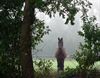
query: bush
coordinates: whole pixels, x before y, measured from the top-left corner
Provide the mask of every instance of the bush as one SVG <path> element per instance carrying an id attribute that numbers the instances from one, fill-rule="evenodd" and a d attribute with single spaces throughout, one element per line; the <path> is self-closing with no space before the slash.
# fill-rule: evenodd
<path id="1" fill-rule="evenodd" d="M 70 67 L 66 68 L 64 72 L 62 73 L 61 78 L 76 78 L 78 73 L 78 68 L 73 69 L 75 68 L 68 68 Z"/>
<path id="2" fill-rule="evenodd" d="M 80 78 L 80 76 L 83 78 L 99 78 L 100 77 L 100 73 L 97 69 L 93 68 L 89 69 L 87 72 L 87 76 L 83 77 L 84 75 L 84 70 L 83 72 L 82 70 L 80 74 L 80 68 L 78 67 L 74 68 L 76 69 L 68 68 L 67 69 L 66 67 L 65 72 L 62 73 L 61 78 Z"/>
<path id="3" fill-rule="evenodd" d="M 40 59 L 36 61 L 34 61 L 35 72 L 36 78 L 48 78 L 50 75 L 51 70 L 52 72 L 52 64 L 53 66 L 52 60 Z"/>

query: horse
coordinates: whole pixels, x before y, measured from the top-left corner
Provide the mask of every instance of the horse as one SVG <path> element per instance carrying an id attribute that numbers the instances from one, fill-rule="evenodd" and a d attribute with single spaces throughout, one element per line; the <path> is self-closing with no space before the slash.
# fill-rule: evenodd
<path id="1" fill-rule="evenodd" d="M 57 64 L 58 72 L 61 70 L 62 72 L 64 69 L 64 61 L 66 57 L 66 53 L 63 47 L 63 38 L 59 38 L 58 36 L 58 48 L 56 52 L 55 56 L 57 60 Z"/>

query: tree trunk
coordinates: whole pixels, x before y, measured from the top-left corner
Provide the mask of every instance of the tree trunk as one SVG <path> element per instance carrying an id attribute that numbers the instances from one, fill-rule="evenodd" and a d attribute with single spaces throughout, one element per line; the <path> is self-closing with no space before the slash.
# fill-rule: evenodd
<path id="1" fill-rule="evenodd" d="M 24 15 L 23 21 L 21 29 L 20 42 L 20 47 L 21 55 L 21 59 L 22 73 L 22 77 L 25 78 L 34 78 L 34 71 L 32 59 L 32 51 L 31 53 L 32 49 L 31 51 L 32 41 L 32 31 L 31 26 L 34 22 L 35 21 L 34 8 L 30 3 L 29 0 L 25 0 Z"/>

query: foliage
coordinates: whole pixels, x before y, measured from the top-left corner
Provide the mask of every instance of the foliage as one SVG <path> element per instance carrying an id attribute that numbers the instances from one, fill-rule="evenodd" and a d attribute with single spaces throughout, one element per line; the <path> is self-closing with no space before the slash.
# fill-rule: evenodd
<path id="1" fill-rule="evenodd" d="M 21 76 L 20 59 L 21 58 L 20 55 L 19 44 L 20 36 L 19 38 L 22 22 L 24 18 L 23 17 L 23 13 L 22 9 L 24 1 L 25 0 L 1 0 L 0 3 L 0 75 L 4 76 L 4 78 L 13 78 L 18 77 L 20 78 Z M 89 8 L 91 4 L 87 1 L 81 0 L 58 0 L 60 1 L 54 0 L 49 0 L 45 1 L 41 0 L 35 0 L 35 5 L 34 3 L 35 8 L 33 9 L 37 8 L 41 11 L 47 14 L 48 14 L 51 18 L 53 13 L 55 15 L 58 10 L 60 17 L 61 15 L 64 19 L 66 14 L 69 17 L 66 20 L 66 25 L 70 20 L 71 24 L 74 24 L 74 18 L 77 13 L 79 10 L 80 9 L 75 6 L 81 5 L 83 10 L 86 10 L 88 5 Z M 36 19 L 34 20 L 36 21 L 30 20 L 34 22 L 32 29 L 33 27 L 33 39 L 32 43 L 34 49 L 37 43 L 38 44 L 39 41 L 41 41 L 41 39 L 45 33 L 46 31 L 43 29 L 45 29 L 43 21 L 40 21 Z M 34 16 L 34 14 L 35 13 L 31 12 L 31 15 Z M 30 0 L 31 3 L 33 3 L 33 0 Z M 48 28 L 47 26 L 47 32 L 48 30 L 49 32 Z"/>
<path id="2" fill-rule="evenodd" d="M 63 19 L 66 14 L 68 17 L 65 23 L 68 24 L 70 20 L 70 22 L 73 26 L 74 24 L 74 20 L 76 13 L 77 15 L 78 10 L 76 9 L 79 9 L 75 6 L 80 5 L 82 6 L 80 7 L 84 10 L 87 10 L 87 6 L 88 7 L 92 4 L 88 4 L 90 3 L 86 0 L 87 1 L 80 0 L 82 1 L 78 0 L 71 0 L 73 1 L 67 0 L 69 1 L 65 0 L 45 0 L 47 1 L 43 0 L 25 0 L 24 16 L 23 20 L 23 24 L 21 30 L 21 36 L 20 40 L 21 46 L 20 45 L 21 53 L 21 57 L 22 55 L 21 61 L 23 73 L 24 75 L 22 76 L 26 77 L 27 75 L 27 77 L 31 75 L 31 76 L 35 76 L 31 73 L 33 73 L 31 69 L 33 69 L 32 66 L 32 62 L 31 48 L 32 44 L 31 46 L 32 34 L 30 33 L 31 31 L 30 29 L 32 24 L 34 24 L 36 18 L 35 15 L 35 10 L 36 8 L 40 10 L 38 11 L 40 11 L 47 14 L 51 17 L 52 17 L 52 13 L 54 16 L 56 12 L 59 12 L 60 17 L 62 14 Z M 30 59 L 31 61 L 27 60 Z M 29 65 L 26 64 L 30 63 L 29 64 Z M 27 68 L 29 67 L 30 69 Z M 36 39 L 38 39 L 37 37 Z M 26 55 L 27 53 L 27 57 Z M 29 73 L 30 71 L 30 75 Z"/>
<path id="3" fill-rule="evenodd" d="M 66 68 L 64 72 L 62 73 L 61 78 L 71 78 L 76 77 L 78 72 L 77 68 L 73 69 L 74 68 Z"/>
<path id="4" fill-rule="evenodd" d="M 0 2 L 0 76 L 4 77 L 4 78 L 8 77 L 6 78 L 11 78 L 15 77 L 19 78 L 21 77 L 21 73 L 20 58 L 19 42 L 20 36 L 20 31 L 22 23 L 23 10 L 22 12 L 23 2 L 25 1 L 21 0 L 17 1 L 18 0 L 3 0 L 1 1 Z M 48 27 L 44 26 L 44 22 L 37 19 L 33 26 L 31 27 L 35 27 L 31 30 L 33 30 L 34 36 L 32 42 L 33 40 L 33 48 L 35 47 L 39 40 L 40 41 L 41 41 L 41 37 L 42 38 L 44 34 L 48 33 L 50 31 Z"/>
<path id="5" fill-rule="evenodd" d="M 100 54 L 99 56 L 100 50 L 100 30 L 99 26 L 95 23 L 96 18 L 94 16 L 92 17 L 88 18 L 90 17 L 85 17 L 83 20 L 83 22 L 82 31 L 80 31 L 78 32 L 80 36 L 84 37 L 84 43 L 82 44 L 81 42 L 79 50 L 75 52 L 77 53 L 74 55 L 74 57 L 79 64 L 80 72 L 82 72 L 80 73 L 85 72 L 85 76 L 87 74 L 88 70 L 90 70 L 93 66 L 96 61 L 100 60 Z"/>
<path id="6" fill-rule="evenodd" d="M 51 31 L 48 26 L 45 26 L 44 21 L 40 21 L 39 19 L 36 19 L 34 24 L 32 26 L 32 46 L 34 50 L 37 44 L 38 45 L 41 41 L 42 43 L 42 38 L 45 34 L 49 34 L 50 30 Z"/>
<path id="7" fill-rule="evenodd" d="M 94 15 L 93 17 L 87 18 L 86 19 L 85 21 L 84 19 L 84 23 L 82 28 L 83 30 L 84 31 L 80 31 L 79 34 L 80 35 L 84 37 L 85 45 L 84 43 L 84 48 L 86 48 L 92 51 L 90 52 L 96 56 L 94 57 L 98 57 L 93 59 L 97 61 L 98 60 L 100 60 L 99 56 L 100 48 L 100 26 L 99 28 L 98 24 L 95 23 L 96 18 Z"/>
<path id="8" fill-rule="evenodd" d="M 36 75 L 35 73 L 36 77 L 37 78 L 48 78 L 50 76 L 50 72 L 52 72 L 52 64 L 53 66 L 52 60 L 40 59 L 37 61 L 35 61 L 33 62 L 35 67 L 35 71 Z"/>
<path id="9" fill-rule="evenodd" d="M 72 68 L 66 68 L 64 72 L 61 74 L 61 78 L 80 78 L 80 68 L 78 67 L 74 68 L 76 69 Z M 94 68 L 87 70 L 88 77 L 83 77 L 86 78 L 97 78 L 99 77 L 95 74 L 99 74 L 99 71 Z"/>
<path id="10" fill-rule="evenodd" d="M 89 69 L 88 72 L 88 78 L 98 78 L 96 74 L 100 73 L 95 69 Z"/>
<path id="11" fill-rule="evenodd" d="M 39 8 L 39 11 L 45 13 L 50 16 L 50 17 L 55 16 L 56 12 L 60 13 L 59 14 L 59 17 L 60 15 L 63 19 L 67 19 L 66 20 L 65 24 L 68 24 L 70 22 L 71 25 L 74 25 L 75 16 L 80 10 L 82 13 L 82 17 L 84 17 L 84 11 L 88 11 L 89 7 L 90 9 L 92 4 L 88 1 L 86 0 L 35 0 L 34 3 L 35 1 L 35 6 L 38 10 Z M 33 0 L 30 1 L 32 2 Z"/>
<path id="12" fill-rule="evenodd" d="M 14 0 L 1 0 L 0 3 L 0 77 L 5 78 L 21 77 L 20 76 L 20 68 L 19 63 L 20 65 L 19 60 L 19 34 L 20 26 L 22 21 L 21 20 L 21 16 L 22 12 L 21 9 L 23 5 L 23 0 L 16 1 Z"/>
<path id="13" fill-rule="evenodd" d="M 90 63 L 90 65 L 95 63 L 93 62 L 100 60 L 99 54 L 100 50 L 100 30 L 99 26 L 95 23 L 96 18 L 95 17 L 91 17 L 91 18 L 85 20 L 82 28 L 83 30 L 84 31 L 79 31 L 79 35 L 83 36 L 84 38 L 85 43 L 83 45 L 82 43 L 80 49 L 84 52 L 80 53 L 82 52 L 77 52 L 77 56 L 78 54 L 81 58 L 81 55 L 85 57 L 82 59 L 85 59 L 85 61 L 87 64 Z"/>

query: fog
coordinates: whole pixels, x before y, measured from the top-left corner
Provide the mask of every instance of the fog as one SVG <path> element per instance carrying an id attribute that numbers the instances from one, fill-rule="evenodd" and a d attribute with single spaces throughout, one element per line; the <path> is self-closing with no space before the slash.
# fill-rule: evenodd
<path id="1" fill-rule="evenodd" d="M 36 17 L 40 19 L 40 20 L 44 20 L 45 24 L 45 26 L 49 26 L 50 30 L 51 28 L 51 33 L 50 31 L 49 35 L 45 35 L 42 39 L 44 41 L 37 46 L 36 45 L 36 49 L 38 50 L 32 51 L 36 53 L 32 53 L 36 55 L 34 56 L 48 57 L 52 57 L 54 56 L 58 46 L 57 44 L 58 40 L 58 37 L 63 37 L 64 45 L 64 47 L 68 56 L 69 56 L 75 53 L 76 50 L 78 49 L 80 42 L 84 42 L 84 39 L 83 38 L 79 36 L 77 32 L 80 30 L 81 30 L 82 23 L 80 17 L 80 13 L 78 13 L 75 17 L 75 25 L 73 26 L 69 24 L 65 24 L 67 25 L 63 24 L 65 23 L 65 19 L 63 19 L 60 17 L 59 16 L 58 12 L 57 14 L 56 12 L 56 16 L 52 18 L 49 18 L 49 16 L 37 11 Z M 99 23 L 100 24 L 100 0 L 91 0 L 89 1 L 93 3 L 92 8 L 89 12 L 89 14 L 88 12 L 89 16 L 95 15 L 97 18 L 97 23 Z"/>

